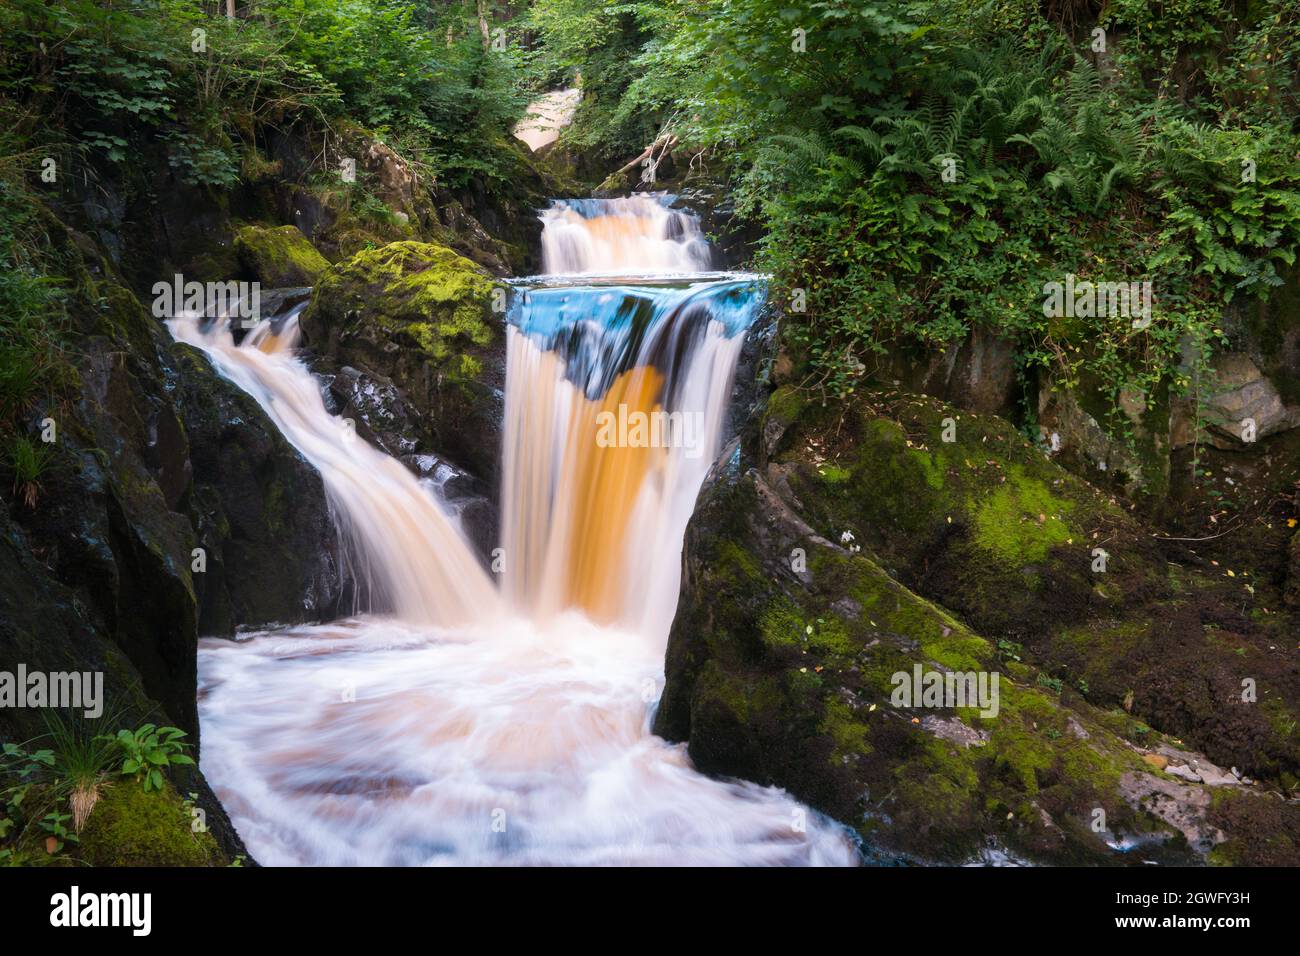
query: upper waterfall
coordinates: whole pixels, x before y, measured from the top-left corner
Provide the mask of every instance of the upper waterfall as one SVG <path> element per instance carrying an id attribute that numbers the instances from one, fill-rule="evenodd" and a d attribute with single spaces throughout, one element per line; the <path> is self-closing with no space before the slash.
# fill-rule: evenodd
<path id="1" fill-rule="evenodd" d="M 670 207 L 671 197 L 662 194 L 639 194 L 622 198 L 557 200 L 541 214 L 543 225 L 542 244 L 544 271 L 549 274 L 618 274 L 627 275 L 684 274 L 708 271 L 711 267 L 711 251 L 694 214 Z"/>
<path id="2" fill-rule="evenodd" d="M 519 611 L 545 620 L 574 607 L 598 622 L 626 627 L 662 648 L 676 608 L 680 574 L 678 555 L 698 491 L 723 441 L 734 371 L 744 340 L 764 301 L 764 284 L 758 276 L 703 274 L 711 258 L 695 216 L 670 207 L 670 196 L 640 196 L 557 202 L 542 213 L 542 244 L 551 278 L 519 287 L 509 310 L 506 411 L 503 439 L 502 542 L 507 561 L 503 582 L 507 598 Z"/>

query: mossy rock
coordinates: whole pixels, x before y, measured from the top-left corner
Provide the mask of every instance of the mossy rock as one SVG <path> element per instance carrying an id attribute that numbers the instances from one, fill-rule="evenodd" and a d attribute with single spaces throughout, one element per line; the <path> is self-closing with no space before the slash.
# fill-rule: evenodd
<path id="1" fill-rule="evenodd" d="M 407 336 L 432 360 L 441 364 L 461 354 L 461 345 L 485 346 L 493 339 L 487 306 L 494 282 L 471 261 L 438 244 L 402 241 L 360 252 L 332 270 L 322 279 L 314 304 L 336 297 L 338 306 L 356 314 L 360 325 L 377 327 L 379 331 Z M 350 327 L 344 334 L 363 335 L 370 329 Z"/>
<path id="2" fill-rule="evenodd" d="M 1291 728 L 1300 717 L 1300 676 L 1273 652 L 1286 623 L 1266 588 L 1249 589 L 1214 566 L 1173 566 L 1158 545 L 1155 532 L 1122 501 L 1065 470 L 1000 417 L 964 413 L 932 399 L 890 391 L 869 393 L 853 405 L 829 408 L 799 400 L 784 388 L 773 395 L 764 423 L 767 480 L 799 505 L 802 517 L 832 542 L 848 532 L 896 579 L 943 606 L 977 631 L 1025 647 L 1029 659 L 1100 706 L 1116 707 L 1126 700 L 1152 725 L 1201 747 L 1214 760 L 1276 781 L 1300 760 L 1300 743 Z M 1261 697 L 1287 717 L 1274 719 L 1263 707 L 1225 707 L 1221 701 L 1239 698 L 1247 676 L 1259 684 Z M 792 418 L 776 439 L 770 422 Z M 1255 614 L 1236 611 L 1243 603 L 1256 605 Z M 1221 642 L 1208 639 L 1216 630 L 1226 634 Z"/>
<path id="3" fill-rule="evenodd" d="M 1120 501 L 1068 473 L 1000 418 L 963 413 L 934 400 L 890 390 L 828 408 L 787 387 L 776 391 L 742 437 L 739 452 L 703 492 L 687 533 L 681 599 L 670 637 L 656 731 L 684 742 L 699 769 L 778 785 L 858 830 L 871 847 L 911 859 L 953 862 L 979 858 L 991 843 L 1026 859 L 1052 863 L 1122 863 L 1121 846 L 1140 846 L 1143 859 L 1204 860 L 1218 839 L 1249 840 L 1243 813 L 1224 824 L 1209 823 L 1211 782 L 1185 784 L 1143 759 L 1145 749 L 1196 746 L 1202 763 L 1246 767 L 1274 788 L 1294 785 L 1296 685 L 1282 658 L 1230 631 L 1221 594 L 1219 628 L 1209 628 L 1201 594 L 1215 594 L 1214 568 L 1174 567 L 1155 545 L 1151 529 Z M 901 712 L 892 699 L 895 677 L 919 667 L 944 674 L 999 673 L 1001 706 L 995 716 L 959 706 Z M 1224 706 L 1243 673 L 1259 680 L 1259 706 Z M 1251 813 L 1273 797 L 1240 787 Z M 1106 834 L 1093 831 L 1095 810 L 1105 810 Z M 1094 570 L 1098 547 L 1106 553 L 1105 570 Z"/>
<path id="4" fill-rule="evenodd" d="M 103 867 L 114 866 L 220 866 L 226 863 L 212 835 L 205 831 L 195 833 L 190 812 L 169 782 L 161 791 L 146 792 L 140 783 L 131 780 L 121 780 L 107 787 L 102 793 L 80 834 L 79 856 L 90 865 Z"/>
<path id="5" fill-rule="evenodd" d="M 236 230 L 234 245 L 241 266 L 267 288 L 308 286 L 313 285 L 321 274 L 329 267 L 329 263 L 294 225 L 272 226 L 249 225 Z"/>
<path id="6" fill-rule="evenodd" d="M 961 412 L 930 398 L 881 392 L 845 408 L 827 409 L 808 403 L 768 452 L 775 483 L 788 487 L 814 525 L 832 534 L 853 533 L 903 580 L 966 617 L 978 629 L 1019 640 L 1030 639 L 1064 625 L 1094 618 L 1111 618 L 1167 592 L 1166 564 L 1147 530 L 1114 498 L 1061 469 L 1002 418 Z M 795 406 L 783 388 L 773 396 L 772 405 L 785 410 Z"/>
<path id="7" fill-rule="evenodd" d="M 1128 738 L 1136 720 L 1094 708 L 1078 693 L 1027 662 L 1016 660 L 1018 647 L 997 645 L 940 606 L 908 589 L 850 541 L 817 533 L 790 498 L 742 457 L 740 469 L 724 473 L 703 494 L 687 533 L 682 595 L 666 653 L 665 686 L 654 729 L 668 739 L 685 741 L 699 770 L 784 787 L 800 799 L 855 828 L 875 854 L 907 860 L 952 863 L 980 859 L 991 845 L 1022 859 L 1045 863 L 1120 864 L 1129 862 L 1120 846 L 1141 846 L 1143 858 L 1178 864 L 1202 860 L 1213 845 L 1198 838 L 1215 830 L 1207 821 L 1209 787 L 1179 784 L 1161 773 Z M 917 668 L 940 674 L 999 674 L 997 707 L 912 707 L 894 700 L 899 678 Z M 1179 815 L 1157 814 L 1140 798 L 1168 790 Z M 1141 747 L 1164 746 L 1163 736 L 1144 727 Z M 1230 841 L 1250 838 L 1245 826 L 1220 826 Z M 1243 790 L 1250 808 L 1271 798 Z M 1104 810 L 1105 832 L 1095 832 L 1096 810 Z"/>
<path id="8" fill-rule="evenodd" d="M 668 645 L 665 688 L 654 729 L 670 739 L 688 741 L 691 758 L 702 771 L 782 786 L 812 805 L 854 827 L 876 851 L 918 861 L 959 862 L 978 858 L 991 841 L 1023 858 L 1046 862 L 1103 863 L 1117 860 L 1105 837 L 1160 830 L 1162 825 L 1129 806 L 1119 789 L 1122 776 L 1151 772 L 1134 749 L 1103 726 L 1094 711 L 1075 694 L 1058 694 L 1037 686 L 1037 671 L 1001 660 L 998 648 L 939 606 L 910 591 L 850 543 L 836 544 L 805 524 L 795 507 L 755 470 L 722 479 L 705 492 L 688 531 L 683 593 Z M 916 665 L 939 672 L 999 672 L 998 712 L 982 716 L 978 709 L 901 709 L 893 704 L 896 674 L 910 675 Z M 1111 831 L 1105 836 L 1090 831 L 1090 813 L 1104 807 Z M 1171 858 L 1184 854 L 1178 833 L 1165 834 Z"/>
<path id="9" fill-rule="evenodd" d="M 447 247 L 434 243 L 402 241 L 363 251 L 331 268 L 321 277 L 301 324 L 308 344 L 337 365 L 369 371 L 392 381 L 421 414 L 430 433 L 421 437 L 426 450 L 436 451 L 488 480 L 495 474 L 504 385 L 504 320 L 490 308 L 496 283 L 482 268 Z"/>

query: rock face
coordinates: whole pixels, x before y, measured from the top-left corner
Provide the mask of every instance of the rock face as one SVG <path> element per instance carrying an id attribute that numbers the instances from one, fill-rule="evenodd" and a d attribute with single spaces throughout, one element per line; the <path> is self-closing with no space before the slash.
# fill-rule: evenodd
<path id="1" fill-rule="evenodd" d="M 1169 402 L 1149 400 L 1143 394 L 1124 392 L 1119 397 L 1119 411 L 1106 418 L 1112 400 L 1095 387 L 1058 388 L 1049 378 L 1040 383 L 1037 414 L 1042 442 L 1052 458 L 1073 472 L 1106 487 L 1117 487 L 1130 497 L 1142 493 L 1158 496 L 1165 494 L 1170 482 L 1171 420 Z M 1122 420 L 1129 433 L 1129 440 L 1114 437 L 1116 419 Z"/>
<path id="2" fill-rule="evenodd" d="M 239 626 L 330 619 L 338 609 L 342 585 L 337 539 L 319 475 L 283 437 L 250 396 L 216 375 L 203 354 L 191 347 L 177 344 L 172 349 L 175 358 L 169 375 L 189 443 L 193 482 L 189 503 L 199 544 L 205 550 L 206 570 L 194 577 L 200 612 L 200 634 L 230 635 Z"/>
<path id="3" fill-rule="evenodd" d="M 1130 847 L 1144 859 L 1184 860 L 1215 852 L 1239 860 L 1257 834 L 1215 815 L 1215 785 L 1286 817 L 1273 828 L 1284 833 L 1296 811 L 1234 778 L 1204 778 L 1216 764 L 1267 768 L 1275 784 L 1297 765 L 1294 744 L 1274 715 L 1295 712 L 1300 690 L 1286 670 L 1270 670 L 1267 707 L 1233 705 L 1231 678 L 1265 664 L 1256 640 L 1217 647 L 1142 526 L 1110 499 L 1059 469 L 999 420 L 967 415 L 920 397 L 880 393 L 865 407 L 821 411 L 782 389 L 703 494 L 687 534 L 681 602 L 670 640 L 656 732 L 686 742 L 699 769 L 776 784 L 851 825 L 882 853 L 950 862 L 976 858 L 991 845 L 1044 862 L 1101 862 Z M 919 667 L 922 674 L 999 676 L 997 711 L 959 706 L 907 707 L 897 696 Z M 1161 729 L 1215 750 L 1212 758 L 1171 747 Z M 1093 572 L 1094 547 L 1107 552 L 1106 572 Z M 1167 620 L 1175 607 L 1189 619 L 1186 627 Z"/>
<path id="4" fill-rule="evenodd" d="M 908 390 L 933 396 L 974 412 L 990 414 L 1008 414 L 1016 400 L 1016 351 L 1014 343 L 977 327 L 969 333 L 963 342 L 942 352 L 919 355 L 907 349 L 897 349 L 889 353 L 877 377 L 897 379 Z"/>
<path id="5" fill-rule="evenodd" d="M 235 233 L 234 246 L 241 266 L 265 287 L 274 288 L 310 286 L 330 264 L 294 225 L 272 226 L 249 225 L 241 228 Z"/>
<path id="6" fill-rule="evenodd" d="M 1260 370 L 1248 355 L 1240 353 L 1227 353 L 1215 358 L 1213 374 L 1201 412 L 1208 439 L 1220 448 L 1241 449 L 1257 440 L 1300 426 L 1300 406 L 1288 405 L 1277 388 Z M 1174 448 L 1189 445 L 1197 436 L 1194 408 L 1187 401 L 1176 405 L 1177 414 L 1174 425 Z"/>
<path id="7" fill-rule="evenodd" d="M 388 146 L 378 141 L 373 141 L 366 144 L 362 159 L 363 167 L 373 174 L 377 182 L 376 193 L 394 211 L 410 216 L 414 210 L 418 179 L 410 165 Z"/>
<path id="8" fill-rule="evenodd" d="M 435 450 L 487 480 L 495 479 L 499 451 L 504 379 L 503 356 L 504 318 L 490 308 L 496 286 L 484 270 L 446 247 L 435 244 L 403 241 L 359 253 L 326 272 L 316 287 L 311 304 L 300 320 L 307 344 L 337 367 L 349 366 L 395 385 L 428 425 L 427 442 L 419 450 Z"/>
<path id="9" fill-rule="evenodd" d="M 201 629 L 228 634 L 237 625 L 309 619 L 329 612 L 337 593 L 328 510 L 319 479 L 250 399 L 215 374 L 200 354 L 175 344 L 166 330 L 121 283 L 90 241 L 66 230 L 51 216 L 47 234 L 75 280 L 67 315 L 75 323 L 67 375 L 52 400 L 29 409 L 16 427 L 34 434 L 49 426 L 57 437 L 35 501 L 12 499 L 0 517 L 0 670 L 89 671 L 104 674 L 104 713 L 113 715 L 115 725 L 95 728 L 108 734 L 149 721 L 180 726 L 197 745 L 196 640 Z M 214 837 L 227 858 L 244 850 L 197 769 L 177 772 L 176 787 L 198 794 Z M 0 738 L 26 741 L 46 732 L 41 709 L 0 707 Z"/>
<path id="10" fill-rule="evenodd" d="M 490 554 L 497 541 L 498 514 L 491 490 L 486 484 L 435 453 L 422 449 L 431 433 L 423 414 L 407 401 L 402 390 L 385 377 L 344 366 L 330 381 L 328 395 L 333 413 L 355 421 L 357 435 L 399 459 L 420 477 L 433 483 L 447 506 L 458 516 L 469 539 L 485 562 L 490 562 Z"/>

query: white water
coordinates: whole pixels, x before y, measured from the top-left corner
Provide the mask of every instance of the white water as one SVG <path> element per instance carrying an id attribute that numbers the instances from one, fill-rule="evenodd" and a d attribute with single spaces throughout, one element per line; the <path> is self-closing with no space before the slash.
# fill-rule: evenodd
<path id="1" fill-rule="evenodd" d="M 688 459 L 682 449 L 591 449 L 591 416 L 609 394 L 592 398 L 565 377 L 566 363 L 538 338 L 510 330 L 503 500 L 509 602 L 502 600 L 432 491 L 325 411 L 317 382 L 294 356 L 296 325 L 258 327 L 237 347 L 228 333 L 179 318 L 172 333 L 206 351 L 219 371 L 255 397 L 292 443 L 320 470 L 359 571 L 383 614 L 261 633 L 239 643 L 207 637 L 199 648 L 202 765 L 254 857 L 264 864 L 551 864 L 847 865 L 858 859 L 847 832 L 774 788 L 711 779 L 693 771 L 684 749 L 650 733 L 654 702 L 662 690 L 665 642 L 675 607 L 683 529 L 717 445 L 740 339 L 712 320 L 674 375 L 659 378 L 638 352 L 618 387 L 639 408 L 666 402 L 704 416 L 703 453 Z M 660 235 L 646 235 L 643 256 L 674 272 L 699 261 L 689 235 L 670 262 Z M 546 221 L 547 260 L 573 244 Z M 664 221 L 648 214 L 628 227 L 629 233 Z M 570 258 L 577 273 L 607 262 Z"/>
<path id="2" fill-rule="evenodd" d="M 688 213 L 670 208 L 653 195 L 635 195 L 608 200 L 578 200 L 555 203 L 543 213 L 543 260 L 546 273 L 554 275 L 633 275 L 684 274 L 708 271 L 711 258 L 709 247 L 696 222 Z"/>
<path id="3" fill-rule="evenodd" d="M 372 608 L 393 612 L 405 620 L 424 624 L 453 625 L 490 620 L 500 614 L 501 603 L 496 591 L 454 522 L 405 466 L 357 437 L 354 428 L 325 410 L 319 383 L 292 353 L 298 337 L 296 317 L 290 317 L 277 335 L 267 319 L 250 331 L 238 348 L 225 324 L 216 321 L 206 332 L 197 318 L 176 318 L 169 323 L 174 338 L 204 349 L 219 372 L 253 396 L 288 440 L 321 472 L 332 510 L 346 544 L 352 572 L 373 600 Z"/>

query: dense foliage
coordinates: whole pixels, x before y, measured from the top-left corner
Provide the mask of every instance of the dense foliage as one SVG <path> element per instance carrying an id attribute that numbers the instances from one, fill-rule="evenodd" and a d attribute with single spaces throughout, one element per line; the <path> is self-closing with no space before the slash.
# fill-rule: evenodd
<path id="1" fill-rule="evenodd" d="M 481 6 L 461 0 L 430 4 L 393 0 L 259 0 L 232 4 L 186 0 L 0 0 L 0 472 L 12 478 L 15 497 L 34 502 L 51 459 L 50 446 L 32 440 L 30 416 L 65 393 L 72 379 L 67 308 L 79 285 L 68 257 L 52 247 L 48 201 L 56 195 L 77 202 L 113 192 L 128 206 L 151 203 L 153 165 L 163 162 L 181 182 L 199 191 L 194 201 L 219 207 L 229 191 L 277 169 L 267 146 L 272 133 L 294 133 L 304 142 L 359 129 L 391 145 L 435 182 L 454 189 L 476 178 L 501 191 L 516 161 L 505 147 L 511 126 L 524 112 L 529 79 L 517 43 L 489 43 Z M 362 212 L 380 204 L 358 184 L 353 208 Z M 322 155 L 316 178 L 339 188 L 338 176 L 326 177 Z M 510 12 L 504 6 L 492 14 L 493 23 L 505 22 Z"/>
<path id="2" fill-rule="evenodd" d="M 238 181 L 242 161 L 255 160 L 259 133 L 265 128 L 349 120 L 394 141 L 451 183 L 471 172 L 499 173 L 491 147 L 523 111 L 518 51 L 484 44 L 472 5 L 456 2 L 432 5 L 390 0 L 271 0 L 239 5 L 238 17 L 223 16 L 224 5 L 183 0 L 133 0 L 109 4 L 86 0 L 50 5 L 37 0 L 8 0 L 0 6 L 0 94 L 22 105 L 21 125 L 35 143 L 100 154 L 123 163 L 146 137 L 169 142 L 171 160 L 192 183 L 226 187 Z"/>
<path id="3" fill-rule="evenodd" d="M 590 103 L 582 120 L 585 139 L 618 138 L 642 115 L 641 128 L 669 125 L 701 159 L 722 166 L 740 192 L 741 207 L 767 227 L 760 259 L 797 310 L 788 329 L 807 362 L 808 384 L 838 395 L 849 393 L 875 353 L 899 340 L 945 347 L 980 326 L 1014 342 L 1026 371 L 1042 369 L 1070 385 L 1083 380 L 1111 395 L 1189 388 L 1216 342 L 1226 301 L 1271 292 L 1293 264 L 1300 239 L 1300 8 L 1287 0 L 1120 0 L 1106 5 L 957 0 L 792 3 L 785 0 L 683 0 L 630 7 L 636 25 L 588 57 L 601 62 L 654 23 L 615 105 Z M 1151 280 L 1155 303 L 1149 325 L 1119 315 L 1072 322 L 1044 315 L 1044 285 L 1072 275 L 1098 282 Z M 534 6 L 558 18 L 578 1 Z"/>
<path id="4" fill-rule="evenodd" d="M 789 336 L 812 388 L 834 395 L 850 394 L 875 355 L 899 342 L 946 348 L 980 327 L 1014 343 L 1023 370 L 1109 393 L 1188 390 L 1219 340 L 1225 302 L 1271 292 L 1293 266 L 1300 239 L 1300 9 L 1290 0 L 924 0 L 636 0 L 540 0 L 512 5 L 481 0 L 257 0 L 228 17 L 224 3 L 185 0 L 4 1 L 0 3 L 0 93 L 7 175 L 36 176 L 40 157 L 59 156 L 64 164 L 131 164 L 143 143 L 165 143 L 167 160 L 189 184 L 221 191 L 266 171 L 265 131 L 359 125 L 393 144 L 403 155 L 453 188 L 475 180 L 506 191 L 514 168 L 501 145 L 531 94 L 566 83 L 581 83 L 584 101 L 566 143 L 608 166 L 627 159 L 665 130 L 682 138 L 678 154 L 736 189 L 739 211 L 764 227 L 759 259 L 790 308 Z M 1044 286 L 1072 275 L 1086 282 L 1152 282 L 1155 312 L 1148 324 L 1122 315 L 1070 320 L 1043 314 Z M 58 312 L 59 287 L 42 276 L 16 213 L 5 235 L 7 273 L 0 296 L 19 317 Z M 2 361 L 0 400 L 10 412 L 46 373 Z M 49 325 L 20 322 L 5 330 L 0 355 L 36 355 Z"/>

